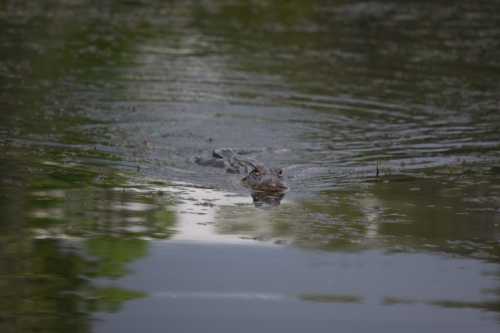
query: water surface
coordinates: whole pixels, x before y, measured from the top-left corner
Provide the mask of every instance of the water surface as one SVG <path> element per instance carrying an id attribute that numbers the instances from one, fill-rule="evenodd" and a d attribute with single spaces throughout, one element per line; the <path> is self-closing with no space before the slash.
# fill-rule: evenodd
<path id="1" fill-rule="evenodd" d="M 489 2 L 333 1 L 108 1 L 100 3 L 79 0 L 46 2 L 0 1 L 0 210 L 0 327 L 3 332 L 62 332 L 185 331 L 255 331 L 258 318 L 262 329 L 280 331 L 328 330 L 333 324 L 345 330 L 410 331 L 498 331 L 500 231 L 500 52 L 499 5 Z M 277 208 L 256 208 L 248 192 L 239 183 L 241 176 L 194 164 L 194 158 L 221 146 L 252 150 L 251 158 L 284 169 L 290 190 Z"/>

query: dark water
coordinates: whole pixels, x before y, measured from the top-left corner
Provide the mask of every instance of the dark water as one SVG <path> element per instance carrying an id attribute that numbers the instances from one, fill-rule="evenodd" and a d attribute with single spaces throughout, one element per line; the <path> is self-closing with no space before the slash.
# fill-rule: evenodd
<path id="1" fill-rule="evenodd" d="M 199 1 L 0 1 L 0 332 L 77 332 L 252 331 L 331 331 L 332 326 L 344 331 L 498 331 L 500 311 L 500 6 L 493 1 Z M 284 169 L 290 189 L 280 206 L 270 209 L 257 209 L 236 175 L 194 164 L 194 157 L 220 147 L 253 150 L 252 158 Z"/>

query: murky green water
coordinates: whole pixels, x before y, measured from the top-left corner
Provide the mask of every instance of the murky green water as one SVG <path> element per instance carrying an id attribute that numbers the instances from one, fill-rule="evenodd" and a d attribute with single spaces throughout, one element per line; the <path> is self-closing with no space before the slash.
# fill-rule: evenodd
<path id="1" fill-rule="evenodd" d="M 387 1 L 89 1 L 84 0 L 35 2 L 0 0 L 0 332 L 111 332 L 218 331 L 331 331 L 331 326 L 343 331 L 498 331 L 500 309 L 500 25 L 500 6 L 492 1 L 433 2 Z M 258 209 L 236 175 L 194 163 L 194 158 L 219 146 L 253 150 L 252 158 L 284 169 L 290 190 L 278 207 Z"/>

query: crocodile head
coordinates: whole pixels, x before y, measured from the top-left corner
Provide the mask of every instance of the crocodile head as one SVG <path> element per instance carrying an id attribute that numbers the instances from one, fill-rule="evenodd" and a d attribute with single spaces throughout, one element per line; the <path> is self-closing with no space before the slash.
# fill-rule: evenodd
<path id="1" fill-rule="evenodd" d="M 250 189 L 254 192 L 273 193 L 285 193 L 288 189 L 283 179 L 283 173 L 282 169 L 278 168 L 267 168 L 261 165 L 255 165 L 252 171 L 245 177 L 241 181 L 244 186 Z"/>

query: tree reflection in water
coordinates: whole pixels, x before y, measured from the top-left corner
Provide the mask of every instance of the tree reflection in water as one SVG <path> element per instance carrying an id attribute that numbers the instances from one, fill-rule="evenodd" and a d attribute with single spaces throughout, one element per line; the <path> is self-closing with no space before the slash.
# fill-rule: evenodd
<path id="1" fill-rule="evenodd" d="M 149 243 L 144 237 L 164 239 L 172 234 L 173 214 L 158 204 L 158 200 L 169 201 L 166 197 L 153 194 L 147 195 L 115 188 L 124 180 L 119 176 L 104 176 L 91 168 L 65 167 L 61 165 L 38 165 L 45 174 L 51 174 L 52 178 L 21 175 L 16 168 L 2 173 L 2 184 L 14 184 L 17 190 L 10 189 L 10 193 L 16 193 L 17 199 L 0 200 L 0 208 L 4 214 L 0 230 L 0 328 L 2 332 L 90 332 L 92 313 L 104 311 L 112 312 L 118 311 L 124 302 L 147 296 L 143 292 L 123 289 L 115 285 L 113 280 L 131 273 L 126 269 L 129 264 L 147 255 Z M 9 181 L 22 178 L 23 187 Z M 98 285 L 93 282 L 97 277 L 103 282 Z M 81 186 L 83 178 L 88 185 Z"/>

